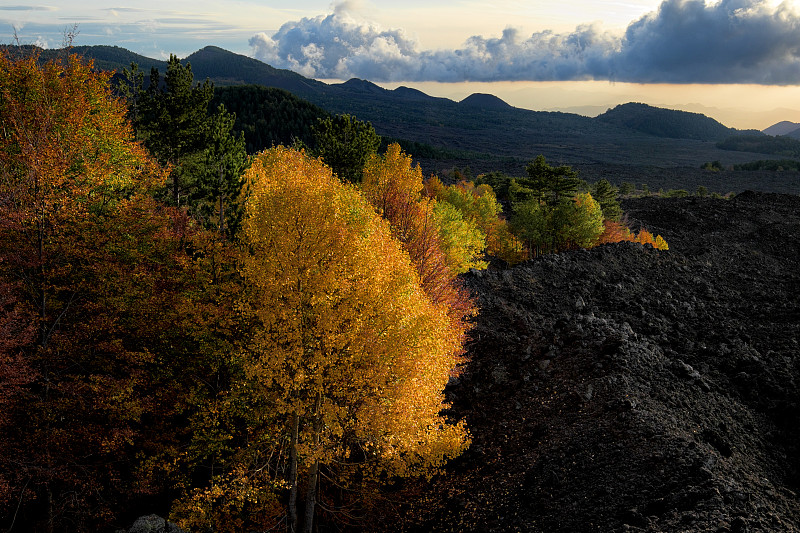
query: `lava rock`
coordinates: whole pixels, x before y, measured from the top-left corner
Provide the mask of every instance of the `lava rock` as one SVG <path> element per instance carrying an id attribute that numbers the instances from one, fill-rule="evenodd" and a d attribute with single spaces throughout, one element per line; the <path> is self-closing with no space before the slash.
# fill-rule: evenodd
<path id="1" fill-rule="evenodd" d="M 628 531 L 800 531 L 800 410 L 796 388 L 800 382 L 800 197 L 746 192 L 730 200 L 691 198 L 625 200 L 623 206 L 632 225 L 663 236 L 671 248 L 664 252 L 629 242 L 534 259 L 507 270 L 468 274 L 462 278 L 479 306 L 452 414 L 465 420 L 481 454 L 467 453 L 428 484 L 406 486 L 409 505 L 384 529 L 412 531 L 522 531 L 537 532 Z M 460 505 L 447 504 L 458 493 Z"/>

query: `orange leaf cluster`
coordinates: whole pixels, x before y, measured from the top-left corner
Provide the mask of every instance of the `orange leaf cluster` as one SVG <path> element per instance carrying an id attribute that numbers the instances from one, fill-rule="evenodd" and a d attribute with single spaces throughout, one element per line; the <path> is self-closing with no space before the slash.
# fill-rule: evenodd
<path id="1" fill-rule="evenodd" d="M 19 510 L 16 524 L 21 530 L 58 529 L 93 530 L 106 528 L 124 499 L 156 487 L 133 475 L 135 452 L 153 456 L 171 449 L 180 432 L 175 420 L 190 391 L 184 387 L 191 373 L 185 356 L 197 347 L 187 334 L 202 293 L 193 261 L 185 255 L 194 231 L 184 213 L 163 208 L 148 195 L 164 179 L 162 171 L 134 139 L 122 105 L 111 93 L 107 77 L 73 56 L 41 65 L 35 56 L 12 60 L 0 52 L 0 313 L 0 510 L 2 517 Z"/>
<path id="2" fill-rule="evenodd" d="M 449 309 L 451 318 L 465 333 L 467 328 L 466 319 L 475 312 L 470 296 L 458 283 L 455 275 L 451 270 L 442 244 L 438 226 L 434 219 L 432 202 L 421 195 L 424 188 L 422 172 L 419 166 L 414 167 L 410 156 L 403 153 L 399 145 L 395 143 L 388 147 L 384 156 L 373 155 L 365 167 L 362 189 L 369 202 L 388 220 L 394 237 L 398 240 L 409 255 L 420 277 L 422 288 L 433 301 Z"/>
<path id="3" fill-rule="evenodd" d="M 628 227 L 621 222 L 609 220 L 604 220 L 604 231 L 600 236 L 596 245 L 626 241 L 632 242 L 636 242 L 643 245 L 649 244 L 654 248 L 660 250 L 668 250 L 668 244 L 660 235 L 654 236 L 650 232 L 645 229 L 641 229 L 637 234 L 633 234 Z"/>

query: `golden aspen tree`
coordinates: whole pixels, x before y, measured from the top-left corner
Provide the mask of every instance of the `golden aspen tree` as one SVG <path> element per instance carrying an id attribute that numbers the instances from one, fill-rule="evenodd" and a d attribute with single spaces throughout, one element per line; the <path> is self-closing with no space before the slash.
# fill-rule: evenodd
<path id="1" fill-rule="evenodd" d="M 347 482 L 346 476 L 358 472 L 360 477 L 431 475 L 450 457 L 458 456 L 469 442 L 464 423 L 451 424 L 438 413 L 445 407 L 442 391 L 461 353 L 462 331 L 453 326 L 445 306 L 434 304 L 421 288 L 419 278 L 408 257 L 381 218 L 353 186 L 342 184 L 321 161 L 282 146 L 259 154 L 246 174 L 248 189 L 241 235 L 242 247 L 241 270 L 247 292 L 241 299 L 241 311 L 254 325 L 251 337 L 241 352 L 243 375 L 231 390 L 239 400 L 230 403 L 251 408 L 248 446 L 257 446 L 275 437 L 286 442 L 286 480 L 271 479 L 266 468 L 241 472 L 234 477 L 254 479 L 263 476 L 263 486 L 283 487 L 289 528 L 293 531 L 312 531 L 317 499 L 325 478 Z"/>
<path id="2" fill-rule="evenodd" d="M 565 248 L 576 247 L 590 248 L 596 244 L 598 239 L 604 231 L 603 220 L 603 214 L 600 204 L 594 200 L 590 193 L 580 193 L 575 196 L 571 202 L 565 204 L 556 210 L 556 216 L 560 215 L 568 222 L 561 227 L 559 233 L 560 246 Z"/>
<path id="3" fill-rule="evenodd" d="M 486 247 L 486 236 L 473 221 L 465 218 L 460 210 L 452 204 L 445 201 L 438 201 L 432 200 L 434 218 L 439 228 L 439 236 L 444 246 L 449 267 L 455 273 L 466 273 L 470 268 L 481 269 L 487 268 L 488 263 L 481 258 Z"/>
<path id="4" fill-rule="evenodd" d="M 460 328 L 463 334 L 469 328 L 465 320 L 474 314 L 474 307 L 467 292 L 456 279 L 457 270 L 452 267 L 461 261 L 453 261 L 453 256 L 457 254 L 457 250 L 448 250 L 448 243 L 442 236 L 441 218 L 437 220 L 434 200 L 421 196 L 424 189 L 421 167 L 412 165 L 412 158 L 403 152 L 397 142 L 388 146 L 385 155 L 373 155 L 364 167 L 362 191 L 367 199 L 389 223 L 393 237 L 399 241 L 409 256 L 418 274 L 424 291 L 434 302 L 447 308 L 454 327 Z M 472 257 L 462 261 L 470 261 Z"/>
<path id="5" fill-rule="evenodd" d="M 441 202 L 447 202 L 459 210 L 465 220 L 475 225 L 485 236 L 486 255 L 499 257 L 511 264 L 516 264 L 525 258 L 523 243 L 511 233 L 508 223 L 501 215 L 502 209 L 491 186 L 487 184 L 481 184 L 477 186 L 472 182 L 462 181 L 455 185 L 446 186 L 435 176 L 431 176 L 425 183 L 425 194 Z M 472 258 L 473 263 L 471 267 L 484 268 L 489 265 L 474 258 L 479 254 L 475 253 Z"/>

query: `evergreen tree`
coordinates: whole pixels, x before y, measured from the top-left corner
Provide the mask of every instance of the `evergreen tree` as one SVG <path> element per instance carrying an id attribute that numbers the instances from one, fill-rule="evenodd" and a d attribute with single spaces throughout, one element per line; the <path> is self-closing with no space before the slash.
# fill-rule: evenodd
<path id="1" fill-rule="evenodd" d="M 622 215 L 622 211 L 617 198 L 619 190 L 608 182 L 608 180 L 602 179 L 594 184 L 591 192 L 593 197 L 600 205 L 605 220 L 618 221 Z"/>
<path id="2" fill-rule="evenodd" d="M 619 188 L 619 195 L 623 196 L 627 196 L 635 192 L 635 185 L 629 182 L 623 182 Z"/>
<path id="3" fill-rule="evenodd" d="M 345 114 L 333 118 L 329 117 L 319 120 L 316 126 L 312 128 L 315 145 L 314 154 L 321 157 L 340 179 L 355 182 L 361 182 L 364 167 L 372 154 L 376 153 L 381 140 L 370 123 L 359 121 L 355 117 Z"/>
<path id="4" fill-rule="evenodd" d="M 546 163 L 544 156 L 538 155 L 526 168 L 529 177 L 513 179 L 508 187 L 514 213 L 512 224 L 519 236 L 528 243 L 530 253 L 534 255 L 541 253 L 556 252 L 571 246 L 575 241 L 571 236 L 571 226 L 575 224 L 574 215 L 574 201 L 577 191 L 581 184 L 577 171 L 566 165 L 554 167 Z"/>
<path id="5" fill-rule="evenodd" d="M 578 172 L 566 165 L 555 167 L 547 164 L 544 156 L 540 155 L 527 165 L 526 170 L 529 178 L 522 178 L 518 180 L 521 185 L 533 191 L 534 196 L 538 197 L 550 206 L 555 206 L 564 201 L 568 201 L 574 197 L 582 181 L 578 177 Z"/>
<path id="6" fill-rule="evenodd" d="M 191 65 L 182 65 L 177 56 L 171 55 L 163 81 L 157 68 L 151 69 L 149 86 L 140 96 L 140 114 L 137 129 L 145 144 L 162 164 L 171 166 L 169 190 L 168 196 L 174 206 L 186 204 L 193 188 L 198 169 L 204 162 L 203 152 L 206 146 L 211 128 L 207 109 L 213 94 L 213 85 L 207 80 L 201 85 L 194 85 Z"/>
<path id="7" fill-rule="evenodd" d="M 236 227 L 240 212 L 235 203 L 242 185 L 242 175 L 249 164 L 243 135 L 235 136 L 233 132 L 235 117 L 221 103 L 214 114 L 210 112 L 210 104 L 214 95 L 214 85 L 207 80 L 201 84 L 195 84 L 191 64 L 183 65 L 176 56 L 171 55 L 163 80 L 157 68 L 151 69 L 148 87 L 144 89 L 143 74 L 134 63 L 122 72 L 124 80 L 117 89 L 128 100 L 129 116 L 138 137 L 160 162 L 171 169 L 164 199 L 175 206 L 186 206 L 208 226 L 213 227 L 221 234 L 231 236 Z"/>
<path id="8" fill-rule="evenodd" d="M 220 105 L 216 114 L 210 117 L 210 129 L 208 133 L 208 142 L 204 152 L 205 160 L 198 174 L 194 199 L 197 214 L 201 215 L 209 226 L 213 224 L 221 236 L 233 237 L 241 217 L 241 209 L 237 201 L 243 184 L 243 174 L 249 165 L 249 159 L 246 152 L 244 134 L 240 132 L 238 136 L 231 134 L 235 117 L 227 112 L 224 105 Z"/>

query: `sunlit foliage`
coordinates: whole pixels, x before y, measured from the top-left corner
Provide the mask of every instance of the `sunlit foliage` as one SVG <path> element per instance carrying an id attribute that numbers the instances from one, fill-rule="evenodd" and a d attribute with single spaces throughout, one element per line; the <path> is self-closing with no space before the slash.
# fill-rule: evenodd
<path id="1" fill-rule="evenodd" d="M 502 208 L 495 195 L 491 186 L 487 184 L 476 185 L 472 182 L 463 181 L 451 186 L 444 185 L 437 176 L 433 176 L 425 182 L 425 194 L 442 202 L 446 202 L 457 208 L 465 219 L 471 222 L 485 235 L 486 251 L 487 255 L 501 258 L 511 264 L 515 264 L 524 259 L 523 245 L 511 232 L 507 222 L 501 215 Z"/>
<path id="2" fill-rule="evenodd" d="M 410 257 L 419 275 L 423 289 L 433 301 L 448 308 L 453 322 L 461 325 L 462 330 L 466 331 L 466 318 L 474 312 L 472 303 L 466 291 L 461 287 L 456 278 L 457 271 L 453 268 L 452 253 L 447 251 L 447 244 L 441 239 L 442 229 L 437 222 L 434 212 L 434 201 L 423 197 L 423 180 L 421 168 L 413 165 L 411 157 L 402 152 L 398 144 L 391 144 L 384 155 L 372 155 L 364 169 L 362 188 L 365 197 L 389 222 L 392 234 L 401 244 Z"/>
<path id="3" fill-rule="evenodd" d="M 0 54 L 0 301 L 4 342 L 0 342 L 0 508 L 19 530 L 95 530 L 107 527 L 127 499 L 160 490 L 161 482 L 140 474 L 141 458 L 173 452 L 182 430 L 175 420 L 193 372 L 184 356 L 196 348 L 190 333 L 196 320 L 189 318 L 196 302 L 189 294 L 200 294 L 193 264 L 183 251 L 193 237 L 192 223 L 180 212 L 160 207 L 150 195 L 164 183 L 164 173 L 135 141 L 122 104 L 109 92 L 108 77 L 73 56 L 41 64 L 36 56 L 13 60 Z"/>
<path id="4" fill-rule="evenodd" d="M 285 504 L 285 517 L 291 530 L 312 531 L 317 500 L 332 482 L 354 488 L 377 481 L 382 476 L 432 475 L 450 457 L 460 454 L 468 442 L 464 424 L 451 424 L 438 413 L 444 408 L 442 389 L 461 355 L 462 331 L 445 306 L 432 300 L 422 289 L 414 267 L 385 222 L 353 187 L 341 183 L 322 162 L 295 150 L 277 147 L 260 154 L 247 174 L 249 194 L 243 223 L 241 269 L 246 289 L 240 303 L 241 312 L 252 325 L 252 335 L 238 354 L 242 371 L 221 407 L 247 422 L 243 443 L 225 458 L 226 465 L 207 490 L 196 492 L 184 509 L 206 510 L 211 499 L 220 508 L 219 498 L 266 498 L 265 493 L 279 491 Z M 186 523 L 200 524 L 202 516 L 190 512 Z M 232 499 L 222 507 L 237 508 Z M 270 525 L 245 523 L 244 528 Z M 221 527 L 211 519 L 205 525 Z M 240 504 L 252 508 L 252 500 Z"/>

